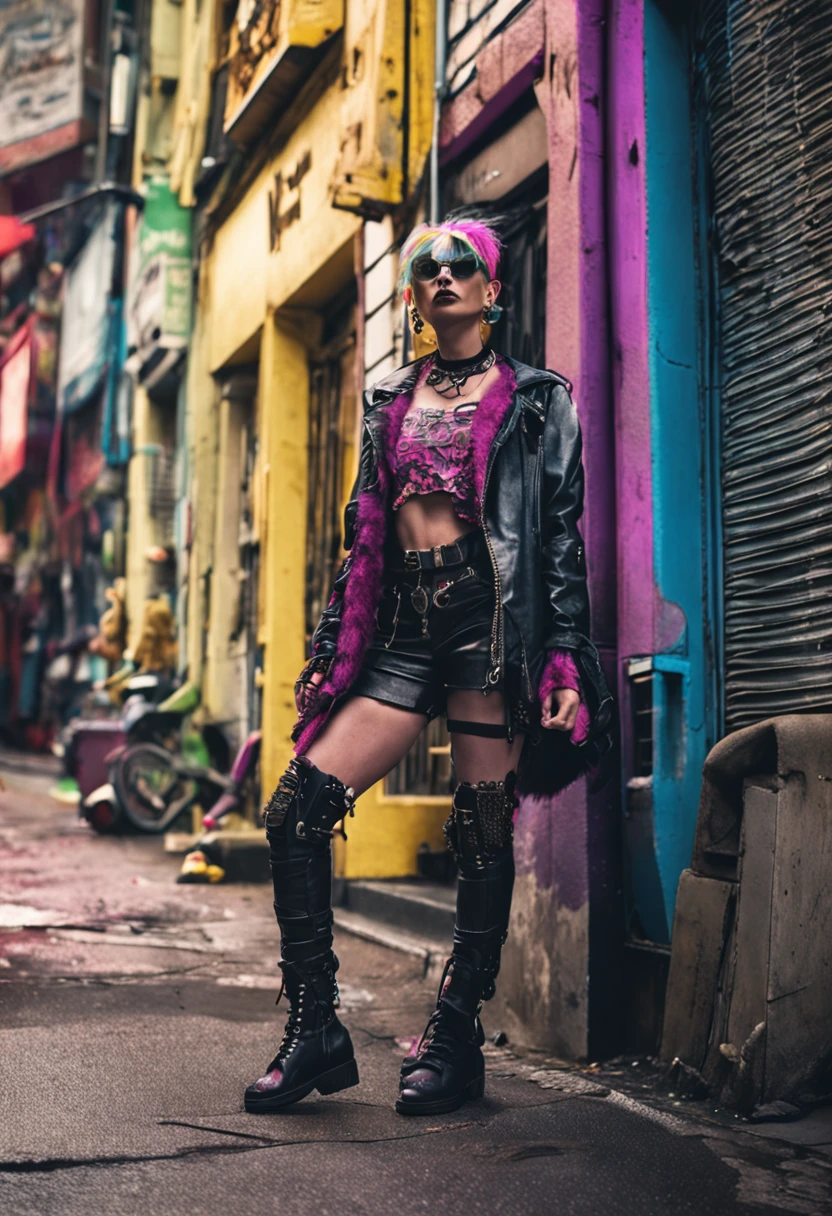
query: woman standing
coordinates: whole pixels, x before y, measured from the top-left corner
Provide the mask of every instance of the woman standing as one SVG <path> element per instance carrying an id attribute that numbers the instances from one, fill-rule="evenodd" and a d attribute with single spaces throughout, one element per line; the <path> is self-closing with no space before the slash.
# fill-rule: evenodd
<path id="1" fill-rule="evenodd" d="M 514 876 L 512 833 L 518 793 L 552 794 L 598 762 L 610 716 L 610 699 L 589 630 L 584 549 L 577 527 L 584 503 L 580 428 L 565 379 L 497 354 L 481 342 L 481 324 L 497 320 L 499 240 L 488 224 L 468 221 L 417 227 L 401 249 L 400 286 L 416 333 L 429 321 L 437 335 L 438 351 L 394 372 L 366 394 L 359 476 L 345 515 L 346 558 L 313 639 L 311 660 L 297 682 L 296 752 L 265 810 L 289 1017 L 280 1047 L 266 1074 L 246 1090 L 247 1111 L 273 1111 L 312 1092 L 333 1093 L 359 1081 L 350 1036 L 336 1015 L 338 962 L 332 950 L 330 839 L 335 825 L 353 812 L 354 800 L 402 760 L 430 718 L 446 712 L 457 784 L 445 833 L 458 864 L 459 878 L 453 950 L 440 986 L 436 1009 L 415 1052 L 403 1062 L 397 1110 L 404 1115 L 450 1112 L 484 1091 L 480 1005 L 493 995 L 508 924 Z"/>

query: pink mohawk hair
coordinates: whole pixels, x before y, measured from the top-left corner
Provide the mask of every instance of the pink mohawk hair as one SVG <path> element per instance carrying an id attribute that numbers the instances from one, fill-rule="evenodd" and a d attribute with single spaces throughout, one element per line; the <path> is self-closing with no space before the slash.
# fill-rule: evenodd
<path id="1" fill-rule="evenodd" d="M 457 220 L 435 225 L 425 223 L 417 226 L 409 235 L 401 248 L 398 285 L 400 293 L 410 286 L 412 265 L 416 257 L 432 254 L 441 258 L 456 256 L 469 252 L 475 254 L 489 279 L 496 277 L 502 250 L 502 244 L 495 230 L 486 222 L 477 220 Z"/>

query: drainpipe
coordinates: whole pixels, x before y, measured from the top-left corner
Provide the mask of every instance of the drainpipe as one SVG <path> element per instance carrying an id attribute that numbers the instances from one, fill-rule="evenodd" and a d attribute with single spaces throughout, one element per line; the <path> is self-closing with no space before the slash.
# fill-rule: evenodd
<path id="1" fill-rule="evenodd" d="M 101 48 L 101 98 L 98 119 L 98 143 L 96 151 L 95 181 L 98 186 L 105 181 L 107 173 L 107 156 L 109 139 L 110 99 L 112 76 L 114 0 L 106 0 L 105 4 Z"/>
<path id="2" fill-rule="evenodd" d="M 439 181 L 439 147 L 441 112 L 445 91 L 445 75 L 447 56 L 447 0 L 436 0 L 435 66 L 433 134 L 430 156 L 429 174 L 430 184 L 430 208 L 429 215 L 431 223 L 438 223 L 440 219 L 441 207 Z"/>

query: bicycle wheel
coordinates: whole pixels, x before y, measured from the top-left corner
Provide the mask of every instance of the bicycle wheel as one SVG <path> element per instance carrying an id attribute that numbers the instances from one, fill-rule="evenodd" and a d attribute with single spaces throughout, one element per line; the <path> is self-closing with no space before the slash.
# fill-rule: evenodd
<path id="1" fill-rule="evenodd" d="M 181 813 L 194 802 L 197 789 L 195 781 L 178 770 L 176 757 L 164 748 L 151 743 L 140 743 L 126 749 L 117 763 L 112 780 L 125 816 L 134 827 L 145 833 L 159 834 L 165 831 Z"/>

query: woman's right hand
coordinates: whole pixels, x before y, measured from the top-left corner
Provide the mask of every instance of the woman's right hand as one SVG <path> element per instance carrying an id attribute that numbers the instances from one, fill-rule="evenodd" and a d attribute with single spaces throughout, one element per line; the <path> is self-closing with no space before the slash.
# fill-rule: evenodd
<path id="1" fill-rule="evenodd" d="M 307 702 L 313 691 L 322 683 L 325 673 L 321 670 L 315 670 L 310 673 L 308 677 L 299 679 L 295 686 L 295 695 L 296 707 L 299 714 L 304 712 Z"/>

